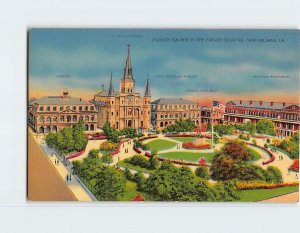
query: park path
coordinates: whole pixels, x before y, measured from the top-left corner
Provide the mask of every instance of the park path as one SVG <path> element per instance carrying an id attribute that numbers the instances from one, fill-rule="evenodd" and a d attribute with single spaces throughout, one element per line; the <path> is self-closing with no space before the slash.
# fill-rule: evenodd
<path id="1" fill-rule="evenodd" d="M 88 192 L 80 183 L 75 176 L 71 175 L 72 178 L 71 181 L 66 182 L 66 177 L 71 174 L 71 165 L 68 166 L 64 164 L 56 154 L 54 150 L 48 147 L 41 136 L 37 136 L 39 137 L 35 137 L 36 142 L 38 143 L 43 151 L 45 156 L 46 156 L 57 171 L 65 183 L 70 189 L 71 190 L 78 201 L 93 201 L 93 199 Z M 60 161 L 58 165 L 55 164 L 56 159 Z"/>
<path id="2" fill-rule="evenodd" d="M 287 194 L 272 198 L 261 201 L 262 202 L 268 203 L 272 203 L 276 202 L 280 203 L 295 202 L 299 202 L 299 192 L 295 192 L 293 193 Z"/>

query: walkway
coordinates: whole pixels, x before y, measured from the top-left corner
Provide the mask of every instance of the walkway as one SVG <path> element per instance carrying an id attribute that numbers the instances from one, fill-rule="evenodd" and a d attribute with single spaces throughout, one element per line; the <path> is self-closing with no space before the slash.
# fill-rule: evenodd
<path id="1" fill-rule="evenodd" d="M 299 200 L 299 192 L 295 192 L 293 193 L 287 194 L 272 198 L 261 201 L 262 202 L 269 203 L 280 202 L 278 203 L 294 202 L 298 202 Z"/>

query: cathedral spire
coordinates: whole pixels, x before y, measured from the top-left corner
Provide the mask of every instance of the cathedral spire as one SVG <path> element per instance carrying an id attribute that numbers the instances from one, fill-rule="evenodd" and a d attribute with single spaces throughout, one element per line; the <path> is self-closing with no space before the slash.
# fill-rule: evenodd
<path id="1" fill-rule="evenodd" d="M 130 46 L 128 43 L 127 47 L 128 45 L 128 52 L 126 61 L 124 71 L 124 79 L 132 79 L 132 68 L 131 63 L 130 50 Z"/>
<path id="2" fill-rule="evenodd" d="M 149 74 L 148 77 L 146 84 L 145 95 L 143 96 L 147 97 L 150 97 L 151 95 L 150 89 L 149 78 Z"/>
<path id="3" fill-rule="evenodd" d="M 111 76 L 110 83 L 109 87 L 108 96 L 112 96 L 114 92 L 112 80 L 112 73 L 111 71 Z"/>

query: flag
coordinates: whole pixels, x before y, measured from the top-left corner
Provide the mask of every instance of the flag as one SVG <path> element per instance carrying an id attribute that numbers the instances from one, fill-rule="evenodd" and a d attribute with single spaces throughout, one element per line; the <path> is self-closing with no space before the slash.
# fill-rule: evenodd
<path id="1" fill-rule="evenodd" d="M 219 110 L 224 113 L 225 111 L 225 105 L 221 103 L 218 101 L 213 101 L 213 110 L 217 110 L 215 109 Z"/>

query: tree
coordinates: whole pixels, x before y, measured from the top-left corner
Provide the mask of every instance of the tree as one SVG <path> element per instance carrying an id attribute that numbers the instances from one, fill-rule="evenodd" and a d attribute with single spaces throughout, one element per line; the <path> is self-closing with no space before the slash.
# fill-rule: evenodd
<path id="1" fill-rule="evenodd" d="M 137 190 L 139 191 L 143 191 L 145 189 L 146 179 L 143 173 L 139 171 L 140 172 L 135 173 L 133 176 L 133 180 L 136 182 L 137 186 Z"/>
<path id="2" fill-rule="evenodd" d="M 204 166 L 200 166 L 198 167 L 197 167 L 195 171 L 195 175 L 200 178 L 207 179 L 211 178 L 210 177 L 209 171 L 208 167 Z"/>
<path id="3" fill-rule="evenodd" d="M 246 143 L 235 140 L 230 140 L 232 141 L 229 141 L 223 146 L 222 151 L 225 154 L 229 156 L 233 159 L 237 159 L 246 161 L 247 160 L 249 159 L 250 155 L 247 149 Z"/>
<path id="4" fill-rule="evenodd" d="M 54 133 L 49 133 L 46 137 L 46 142 L 49 147 L 54 147 L 56 144 L 57 143 L 56 136 Z"/>
<path id="5" fill-rule="evenodd" d="M 206 126 L 206 131 L 211 131 L 212 127 L 211 123 L 207 123 Z"/>
<path id="6" fill-rule="evenodd" d="M 256 126 L 257 132 L 258 133 L 260 134 L 275 135 L 275 124 L 270 120 L 266 119 L 262 119 L 258 121 Z"/>
<path id="7" fill-rule="evenodd" d="M 215 201 L 213 190 L 214 189 L 210 187 L 207 180 L 205 179 L 197 179 L 195 183 L 195 188 L 194 195 L 197 201 Z"/>
<path id="8" fill-rule="evenodd" d="M 97 197 L 100 201 L 115 201 L 123 195 L 125 191 L 126 180 L 122 173 L 118 171 L 112 167 L 108 166 L 103 166 L 103 167 L 97 174 L 95 178 L 96 178 L 96 183 L 94 187 L 95 189 L 95 193 Z"/>
<path id="9" fill-rule="evenodd" d="M 98 156 L 99 152 L 98 149 L 93 149 L 89 151 L 88 156 L 88 157 L 92 159 L 96 159 L 100 157 Z"/>
<path id="10" fill-rule="evenodd" d="M 275 139 L 272 139 L 272 143 L 275 147 L 279 147 L 279 146 L 281 142 L 281 140 L 277 138 L 273 138 Z"/>
<path id="11" fill-rule="evenodd" d="M 132 180 L 133 178 L 133 176 L 131 172 L 128 168 L 125 168 L 124 175 L 127 180 Z"/>
<path id="12" fill-rule="evenodd" d="M 277 167 L 273 166 L 268 166 L 267 171 L 266 181 L 269 182 L 278 183 L 282 183 L 283 181 L 281 172 Z"/>
<path id="13" fill-rule="evenodd" d="M 108 155 L 110 154 L 105 153 L 102 157 L 101 160 L 103 163 L 107 163 L 108 164 L 113 162 L 113 160 L 112 156 Z"/>
<path id="14" fill-rule="evenodd" d="M 78 151 L 82 150 L 86 145 L 88 140 L 87 139 L 84 134 L 84 124 L 83 120 L 79 120 L 79 122 L 75 124 L 75 126 L 73 128 L 74 147 L 74 148 L 77 152 Z"/>
<path id="15" fill-rule="evenodd" d="M 256 133 L 256 125 L 250 121 L 247 121 L 244 125 L 245 132 L 246 131 L 248 131 L 250 135 L 252 135 Z"/>
<path id="16" fill-rule="evenodd" d="M 159 166 L 160 162 L 157 157 L 156 155 L 152 155 L 149 161 L 150 165 L 150 169 L 155 169 Z"/>

